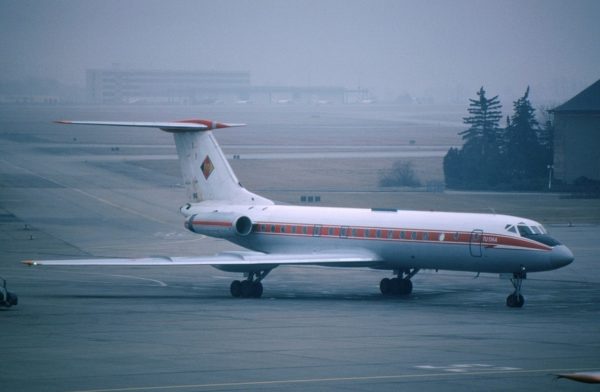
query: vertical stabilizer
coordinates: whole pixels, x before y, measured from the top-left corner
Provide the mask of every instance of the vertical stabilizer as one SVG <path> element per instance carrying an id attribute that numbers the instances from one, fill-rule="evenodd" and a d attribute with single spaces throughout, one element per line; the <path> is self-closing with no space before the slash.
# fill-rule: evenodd
<path id="1" fill-rule="evenodd" d="M 242 187 L 210 130 L 216 129 L 241 126 L 246 124 L 219 123 L 208 120 L 200 120 L 194 119 L 171 122 L 124 122 L 102 121 L 56 121 L 57 123 L 68 124 L 156 128 L 173 134 L 176 146 L 184 182 L 190 202 L 203 202 L 214 201 L 221 204 L 270 205 L 274 203 L 270 200 L 252 193 Z"/>
<path id="2" fill-rule="evenodd" d="M 252 193 L 242 187 L 212 133 L 209 129 L 208 131 L 195 131 L 173 132 L 185 187 L 187 192 L 188 200 L 192 202 L 213 201 L 230 204 L 244 204 L 257 205 L 274 204 L 269 200 Z"/>

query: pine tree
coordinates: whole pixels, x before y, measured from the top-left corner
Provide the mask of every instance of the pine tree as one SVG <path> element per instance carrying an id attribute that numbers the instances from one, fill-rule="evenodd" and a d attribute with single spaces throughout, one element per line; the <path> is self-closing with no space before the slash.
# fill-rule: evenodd
<path id="1" fill-rule="evenodd" d="M 463 158 L 461 152 L 458 148 L 450 148 L 444 158 L 443 163 L 443 167 L 446 185 L 447 187 L 452 188 L 461 188 L 465 186 L 465 180 L 463 176 Z"/>
<path id="2" fill-rule="evenodd" d="M 546 149 L 542 145 L 540 139 L 540 130 L 539 125 L 535 117 L 535 110 L 532 106 L 529 100 L 529 94 L 530 90 L 528 86 L 524 95 L 512 104 L 514 112 L 510 119 L 505 132 L 504 140 L 507 172 L 516 187 L 521 188 L 535 188 L 539 179 L 544 177 L 546 169 L 547 157 Z"/>
<path id="3" fill-rule="evenodd" d="M 471 127 L 459 133 L 465 142 L 465 148 L 468 149 L 480 150 L 480 156 L 486 156 L 491 153 L 495 153 L 498 148 L 498 140 L 499 123 L 502 117 L 501 106 L 498 96 L 488 99 L 486 98 L 484 89 L 482 86 L 477 93 L 479 99 L 469 99 L 470 103 L 468 110 L 470 117 L 463 117 L 463 122 Z"/>
<path id="4" fill-rule="evenodd" d="M 501 106 L 498 96 L 488 99 L 485 95 L 485 91 L 482 86 L 477 93 L 478 99 L 470 99 L 468 111 L 471 116 L 463 118 L 463 123 L 470 125 L 468 129 L 459 133 L 465 142 L 460 152 L 453 152 L 447 163 L 451 178 L 447 177 L 447 182 L 451 184 L 462 183 L 462 187 L 473 188 L 492 188 L 502 181 L 497 168 L 501 165 L 500 143 L 501 137 L 499 122 L 502 117 L 500 110 Z M 460 168 L 460 173 L 451 173 L 453 168 Z"/>

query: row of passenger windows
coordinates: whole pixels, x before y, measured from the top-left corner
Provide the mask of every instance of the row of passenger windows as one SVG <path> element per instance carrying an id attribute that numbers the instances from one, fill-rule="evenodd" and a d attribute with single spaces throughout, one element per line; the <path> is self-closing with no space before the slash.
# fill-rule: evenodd
<path id="1" fill-rule="evenodd" d="M 268 233 L 277 233 L 298 234 L 316 236 L 326 236 L 364 238 L 397 239 L 424 240 L 424 241 L 433 240 L 444 241 L 446 237 L 446 233 L 432 232 L 424 232 L 397 230 L 356 228 L 344 227 L 330 227 L 297 225 L 287 225 L 261 224 L 257 226 L 257 231 Z M 456 232 L 451 234 L 453 240 L 458 241 L 460 238 L 460 233 Z"/>

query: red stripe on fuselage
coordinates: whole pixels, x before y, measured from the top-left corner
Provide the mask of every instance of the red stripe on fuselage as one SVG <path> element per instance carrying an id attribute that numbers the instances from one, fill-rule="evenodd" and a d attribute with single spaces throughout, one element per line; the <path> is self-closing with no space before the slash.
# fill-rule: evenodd
<path id="1" fill-rule="evenodd" d="M 471 232 L 463 232 L 415 229 L 366 227 L 356 226 L 341 226 L 306 224 L 297 224 L 273 222 L 259 222 L 254 225 L 253 233 L 257 234 L 314 237 L 390 241 L 420 242 L 448 244 L 480 244 L 487 248 L 516 248 L 549 251 L 551 247 L 526 238 L 487 233 L 480 234 L 482 239 L 473 240 Z"/>
<path id="2" fill-rule="evenodd" d="M 230 227 L 232 226 L 232 222 L 228 222 L 210 221 L 192 221 L 192 225 L 211 226 Z"/>

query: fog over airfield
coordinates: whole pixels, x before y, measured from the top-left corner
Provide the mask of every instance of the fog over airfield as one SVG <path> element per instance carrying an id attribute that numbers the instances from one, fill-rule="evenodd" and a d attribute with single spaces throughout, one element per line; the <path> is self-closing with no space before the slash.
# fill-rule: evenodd
<path id="1" fill-rule="evenodd" d="M 86 68 L 108 68 L 117 63 L 122 68 L 148 69 L 250 71 L 253 85 L 337 86 L 369 88 L 379 99 L 392 99 L 401 94 L 433 98 L 437 101 L 466 102 L 483 84 L 490 94 L 500 94 L 505 105 L 522 94 L 527 85 L 531 85 L 533 100 L 559 103 L 600 78 L 600 0 L 439 1 L 317 0 L 281 1 L 224 1 L 158 0 L 46 1 L 0 0 L 0 82 L 35 77 L 56 79 L 64 83 L 84 85 Z"/>

